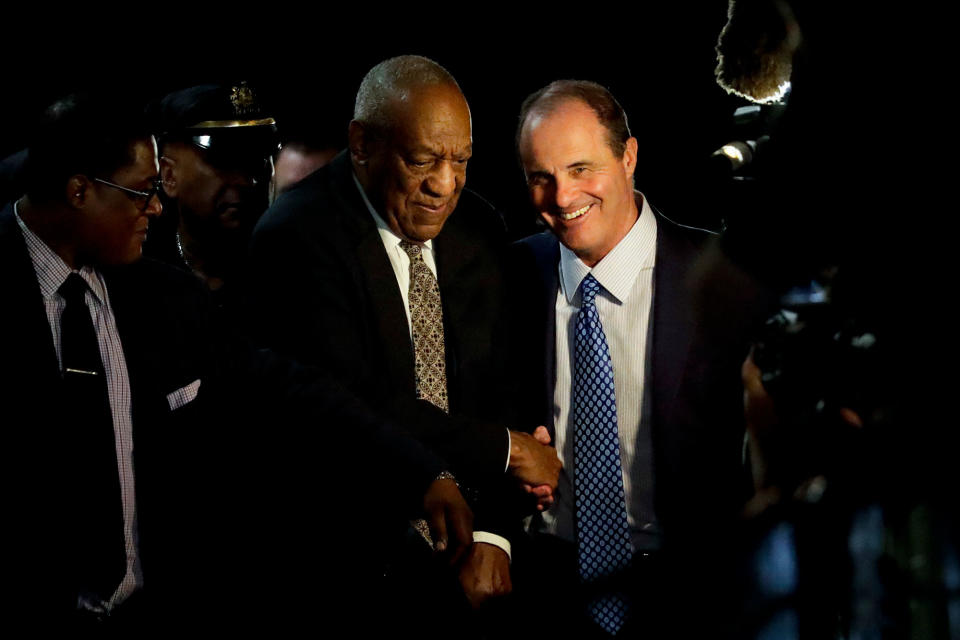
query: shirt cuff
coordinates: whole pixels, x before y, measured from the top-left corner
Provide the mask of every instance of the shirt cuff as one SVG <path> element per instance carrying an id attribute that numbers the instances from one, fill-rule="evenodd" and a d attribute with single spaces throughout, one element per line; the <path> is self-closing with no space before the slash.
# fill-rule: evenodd
<path id="1" fill-rule="evenodd" d="M 501 536 L 489 532 L 481 531 L 473 531 L 473 542 L 476 543 L 480 542 L 493 545 L 503 550 L 507 555 L 509 560 L 512 562 L 511 545 L 507 539 Z"/>

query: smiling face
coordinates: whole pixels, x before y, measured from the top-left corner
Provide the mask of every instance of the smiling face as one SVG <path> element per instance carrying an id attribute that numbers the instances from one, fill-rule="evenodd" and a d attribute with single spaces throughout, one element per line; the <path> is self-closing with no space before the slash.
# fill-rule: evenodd
<path id="1" fill-rule="evenodd" d="M 359 175 L 374 206 L 395 233 L 409 240 L 422 242 L 436 237 L 455 208 L 465 182 L 467 164 L 472 152 L 471 122 L 469 108 L 459 89 L 448 84 L 410 90 L 405 97 L 395 99 L 391 113 L 393 125 L 383 138 L 373 139 L 365 131 L 363 147 L 357 159 L 365 163 L 366 175 Z"/>
<path id="2" fill-rule="evenodd" d="M 144 210 L 124 192 L 104 184 L 92 181 L 88 187 L 90 195 L 89 206 L 84 208 L 77 230 L 77 253 L 80 264 L 105 265 L 127 264 L 141 257 L 142 246 L 146 236 L 150 218 L 160 215 L 162 208 L 158 196 L 151 198 Z M 132 162 L 118 169 L 105 179 L 118 185 L 139 191 L 149 191 L 158 176 L 158 165 L 156 144 L 152 137 L 134 142 L 131 148 Z"/>
<path id="3" fill-rule="evenodd" d="M 634 195 L 632 179 L 637 160 L 637 143 L 635 137 L 627 140 L 622 158 L 616 156 L 609 147 L 607 131 L 592 109 L 581 100 L 572 99 L 562 103 L 546 114 L 531 110 L 524 125 L 520 140 L 520 152 L 531 200 L 538 213 L 565 246 L 572 250 L 587 266 L 592 267 L 611 251 L 629 231 L 639 215 Z"/>

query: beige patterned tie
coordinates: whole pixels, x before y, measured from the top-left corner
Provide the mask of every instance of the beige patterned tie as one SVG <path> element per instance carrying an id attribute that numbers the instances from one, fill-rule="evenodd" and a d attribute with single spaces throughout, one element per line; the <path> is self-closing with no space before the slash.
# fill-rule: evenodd
<path id="1" fill-rule="evenodd" d="M 436 279 L 422 257 L 420 245 L 402 241 L 400 245 L 410 258 L 410 281 L 408 294 L 415 360 L 416 385 L 418 398 L 426 400 L 444 411 L 449 413 L 445 364 L 445 352 L 442 308 L 439 287 Z"/>
<path id="2" fill-rule="evenodd" d="M 423 259 L 420 245 L 402 241 L 399 246 L 408 254 L 410 261 L 409 273 L 410 277 L 408 296 L 415 360 L 416 386 L 418 398 L 426 400 L 444 411 L 449 412 L 445 368 L 445 350 L 441 299 L 437 280 Z M 432 548 L 433 545 L 428 524 L 424 519 L 412 520 L 411 524 Z"/>

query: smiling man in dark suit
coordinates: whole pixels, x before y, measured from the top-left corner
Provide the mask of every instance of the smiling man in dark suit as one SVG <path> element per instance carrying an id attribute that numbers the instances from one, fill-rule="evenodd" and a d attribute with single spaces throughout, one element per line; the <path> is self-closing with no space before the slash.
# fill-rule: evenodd
<path id="1" fill-rule="evenodd" d="M 713 551 L 733 516 L 739 495 L 742 431 L 736 355 L 725 357 L 726 345 L 710 345 L 700 338 L 690 284 L 691 271 L 710 233 L 675 224 L 658 213 L 633 185 L 639 150 L 621 106 L 606 89 L 592 82 L 558 80 L 530 96 L 522 106 L 517 142 L 532 204 L 550 230 L 517 244 L 515 271 L 518 345 L 517 388 L 531 412 L 527 419 L 548 423 L 564 465 L 554 505 L 533 522 L 534 538 L 549 552 L 544 575 L 556 576 L 537 596 L 572 615 L 556 622 L 561 625 L 582 625 L 585 633 L 647 633 L 656 638 L 660 623 L 675 630 L 682 621 L 666 613 L 681 611 L 672 586 L 685 584 L 685 565 L 697 566 L 696 553 Z"/>
<path id="2" fill-rule="evenodd" d="M 470 110 L 453 76 L 434 62 L 418 56 L 402 56 L 379 63 L 365 76 L 357 95 L 353 120 L 349 126 L 349 150 L 280 196 L 257 225 L 251 247 L 253 327 L 266 344 L 309 362 L 329 365 L 340 380 L 448 461 L 460 480 L 478 491 L 475 542 L 460 572 L 460 581 L 473 604 L 510 590 L 507 529 L 518 526 L 519 518 L 508 515 L 498 493 L 520 487 L 503 487 L 510 475 L 545 496 L 556 485 L 559 463 L 553 450 L 527 433 L 505 428 L 507 397 L 501 374 L 502 273 L 500 261 L 506 241 L 502 219 L 483 198 L 464 188 L 467 165 L 473 151 Z"/>
<path id="3" fill-rule="evenodd" d="M 0 374 L 0 408 L 5 440 L 1 468 L 6 523 L 3 562 L 8 588 L 2 605 L 4 619 L 42 627 L 145 630 L 186 624 L 245 625 L 266 621 L 275 629 L 332 602 L 342 608 L 362 607 L 349 589 L 362 587 L 365 601 L 380 602 L 374 553 L 346 563 L 328 550 L 341 539 L 331 521 L 370 520 L 349 491 L 370 485 L 390 503 L 370 535 L 353 535 L 353 543 L 377 549 L 394 521 L 400 524 L 424 507 L 435 537 L 460 548 L 471 541 L 469 510 L 435 455 L 367 411 L 347 393 L 317 373 L 225 337 L 229 332 L 211 322 L 210 300 L 199 282 L 188 273 L 139 257 L 150 220 L 159 215 L 157 145 L 136 114 L 124 108 L 122 100 L 73 96 L 53 104 L 31 147 L 26 172 L 26 195 L 0 212 L 0 295 L 6 303 L 0 318 L 3 364 Z M 329 490 L 328 476 L 340 478 L 335 462 L 318 469 L 311 453 L 324 445 L 361 448 L 372 468 L 345 490 Z M 248 402 L 283 430 L 218 422 L 217 406 L 224 402 Z M 325 594 L 321 604 L 312 588 L 272 589 L 277 580 L 291 580 L 313 569 L 349 595 Z M 298 547 L 297 563 L 277 559 L 281 543 Z M 253 530 L 240 529 L 233 506 L 239 502 Z M 303 509 L 304 501 L 319 497 L 317 509 Z M 236 496 L 242 486 L 265 494 Z M 254 611 L 248 605 L 251 592 L 258 592 Z M 280 505 L 268 517 L 264 504 Z"/>

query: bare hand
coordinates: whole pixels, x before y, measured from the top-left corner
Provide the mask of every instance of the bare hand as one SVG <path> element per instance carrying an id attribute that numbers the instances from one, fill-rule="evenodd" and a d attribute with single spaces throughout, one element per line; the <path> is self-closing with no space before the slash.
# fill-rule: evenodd
<path id="1" fill-rule="evenodd" d="M 434 544 L 434 549 L 439 552 L 449 551 L 451 564 L 456 563 L 472 544 L 473 531 L 472 527 L 473 517 L 472 512 L 462 496 L 454 480 L 450 479 L 438 479 L 431 483 L 424 497 L 423 503 Z"/>
<path id="2" fill-rule="evenodd" d="M 534 487 L 545 484 L 552 492 L 556 489 L 562 464 L 557 454 L 556 449 L 549 445 L 549 435 L 545 427 L 541 426 L 535 430 L 534 435 L 516 431 L 511 431 L 511 447 L 509 465 L 510 472 L 523 483 Z"/>
<path id="3" fill-rule="evenodd" d="M 494 545 L 479 542 L 473 544 L 468 552 L 460 569 L 459 577 L 462 588 L 473 608 L 479 608 L 483 603 L 492 598 L 509 594 L 512 590 L 512 585 L 509 568 L 509 559 L 505 551 Z"/>
<path id="4" fill-rule="evenodd" d="M 551 506 L 554 502 L 553 491 L 551 487 L 547 484 L 537 485 L 536 486 L 525 483 L 523 485 L 523 490 L 537 499 L 536 507 L 538 511 L 543 511 Z M 549 445 L 551 442 L 549 431 L 545 427 L 541 425 L 532 434 L 537 441 L 544 445 Z"/>
<path id="5" fill-rule="evenodd" d="M 524 491 L 536 499 L 536 510 L 543 511 L 551 506 L 555 501 L 552 488 L 548 485 L 539 485 L 535 486 L 524 483 L 522 486 Z"/>
<path id="6" fill-rule="evenodd" d="M 545 426 L 541 425 L 536 428 L 532 435 L 536 440 L 542 444 L 547 445 L 551 444 L 551 438 L 548 430 Z"/>

